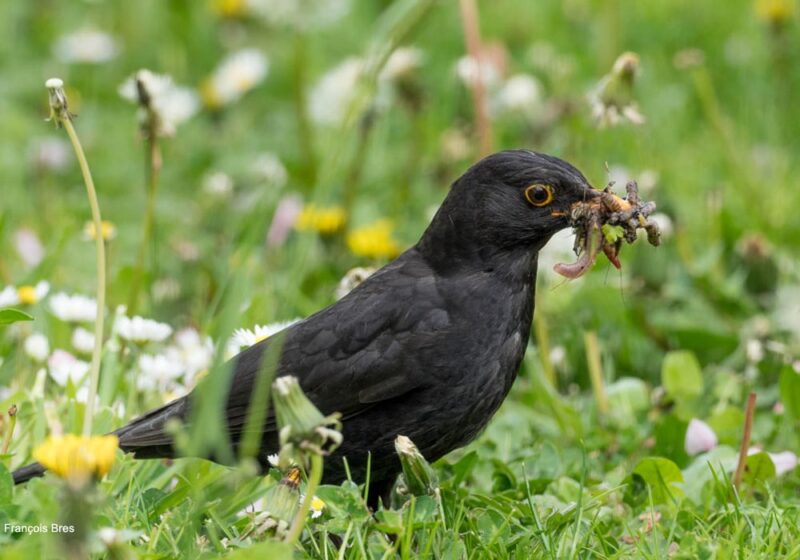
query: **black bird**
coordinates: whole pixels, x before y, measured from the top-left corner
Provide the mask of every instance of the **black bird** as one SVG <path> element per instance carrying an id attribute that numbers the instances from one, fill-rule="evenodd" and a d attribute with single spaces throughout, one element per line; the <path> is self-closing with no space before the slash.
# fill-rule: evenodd
<path id="1" fill-rule="evenodd" d="M 401 468 L 392 444 L 398 433 L 409 437 L 431 462 L 473 440 L 485 427 L 510 390 L 526 348 L 532 320 L 538 252 L 556 232 L 568 226 L 572 205 L 599 196 L 579 171 L 571 165 L 553 156 L 516 149 L 483 158 L 456 181 L 419 242 L 367 279 L 341 300 L 285 330 L 277 376 L 294 375 L 308 396 L 324 414 L 342 413 L 344 442 L 325 464 L 324 483 L 339 483 L 346 477 L 341 457 L 346 457 L 354 480 L 365 480 L 367 456 L 371 454 L 371 496 L 385 495 Z M 190 419 L 191 393 L 141 417 L 117 431 L 120 448 L 140 458 L 171 457 L 175 454 L 164 424 L 171 418 Z M 244 429 L 255 378 L 270 338 L 245 350 L 233 359 L 233 374 L 225 412 L 231 441 L 235 449 Z M 279 451 L 275 417 L 270 413 L 264 426 L 258 460 L 266 467 L 268 455 Z M 41 465 L 31 464 L 13 473 L 16 484 L 43 473 Z"/>

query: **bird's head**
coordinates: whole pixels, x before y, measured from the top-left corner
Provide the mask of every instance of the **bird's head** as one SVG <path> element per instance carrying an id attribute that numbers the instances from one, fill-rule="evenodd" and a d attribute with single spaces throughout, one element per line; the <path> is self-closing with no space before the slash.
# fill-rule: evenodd
<path id="1" fill-rule="evenodd" d="M 471 251 L 480 257 L 509 251 L 535 253 L 558 231 L 570 226 L 570 216 L 574 205 L 596 199 L 601 192 L 592 188 L 581 172 L 567 162 L 555 157 L 524 150 L 511 150 L 493 154 L 478 162 L 456 181 L 421 241 L 422 246 L 431 246 L 435 239 L 446 239 L 452 250 L 459 252 L 467 259 Z"/>

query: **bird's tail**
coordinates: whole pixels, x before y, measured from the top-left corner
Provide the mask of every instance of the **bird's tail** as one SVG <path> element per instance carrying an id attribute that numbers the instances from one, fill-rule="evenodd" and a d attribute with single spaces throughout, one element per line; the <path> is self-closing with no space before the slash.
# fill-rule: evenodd
<path id="1" fill-rule="evenodd" d="M 22 467 L 14 471 L 12 475 L 13 477 L 14 484 L 21 484 L 33 478 L 43 476 L 45 472 L 45 468 L 39 463 L 35 462 Z"/>
<path id="2" fill-rule="evenodd" d="M 139 458 L 173 457 L 174 453 L 170 436 L 165 430 L 166 423 L 172 418 L 184 419 L 188 408 L 188 399 L 183 397 L 150 412 L 136 419 L 129 424 L 112 433 L 118 436 L 120 449 L 126 452 L 132 452 Z M 46 470 L 40 463 L 32 463 L 14 471 L 12 475 L 15 484 L 22 484 L 33 478 L 43 476 Z"/>

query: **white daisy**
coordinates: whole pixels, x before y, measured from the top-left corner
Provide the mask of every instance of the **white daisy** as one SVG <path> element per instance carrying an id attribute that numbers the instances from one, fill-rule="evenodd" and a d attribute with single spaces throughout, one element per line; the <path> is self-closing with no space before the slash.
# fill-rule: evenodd
<path id="1" fill-rule="evenodd" d="M 77 386 L 84 381 L 89 370 L 89 363 L 78 359 L 68 352 L 56 348 L 48 360 L 48 367 L 50 375 L 57 384 L 63 387 L 70 381 Z"/>
<path id="2" fill-rule="evenodd" d="M 220 107 L 235 102 L 265 79 L 269 68 L 269 61 L 261 51 L 253 48 L 248 48 L 233 53 L 224 59 L 204 85 L 203 90 L 203 98 L 208 105 L 214 108 Z"/>
<path id="3" fill-rule="evenodd" d="M 49 342 L 46 336 L 40 333 L 33 333 L 26 338 L 24 342 L 24 352 L 36 362 L 44 362 L 47 358 L 49 354 Z"/>
<path id="4" fill-rule="evenodd" d="M 177 332 L 174 338 L 174 344 L 165 349 L 164 354 L 172 360 L 182 362 L 184 369 L 183 385 L 191 385 L 196 375 L 208 369 L 211 365 L 214 353 L 213 343 L 210 337 L 202 337 L 199 332 L 192 328 L 186 328 Z"/>
<path id="5" fill-rule="evenodd" d="M 150 342 L 160 342 L 169 337 L 172 332 L 172 328 L 167 324 L 137 316 L 130 318 L 124 315 L 117 315 L 114 324 L 113 330 L 122 339 L 139 344 L 144 344 Z"/>
<path id="6" fill-rule="evenodd" d="M 142 69 L 129 78 L 120 86 L 118 91 L 122 97 L 136 104 L 150 108 L 156 115 L 158 127 L 157 133 L 162 136 L 173 136 L 177 127 L 191 117 L 199 110 L 199 96 L 190 88 L 177 86 L 170 76 L 156 74 L 146 69 Z M 141 87 L 146 97 L 143 100 L 138 87 Z M 147 116 L 146 111 L 139 119 L 146 120 Z"/>
<path id="7" fill-rule="evenodd" d="M 474 80 L 479 76 L 485 88 L 492 89 L 499 85 L 502 77 L 502 70 L 496 62 L 490 57 L 482 57 L 479 65 L 475 58 L 467 55 L 462 57 L 457 61 L 455 70 L 457 75 L 466 87 L 472 87 Z"/>
<path id="8" fill-rule="evenodd" d="M 141 391 L 151 391 L 155 390 L 163 392 L 173 388 L 174 383 L 185 371 L 184 365 L 178 360 L 162 354 L 155 355 L 147 354 L 142 354 L 139 358 L 138 362 L 139 370 L 136 382 L 137 389 Z"/>
<path id="9" fill-rule="evenodd" d="M 12 286 L 6 286 L 0 293 L 0 308 L 19 305 L 34 305 L 46 297 L 49 292 L 50 286 L 48 282 L 44 281 L 40 281 L 34 286 L 28 285 L 24 285 L 16 287 Z"/>
<path id="10" fill-rule="evenodd" d="M 387 60 L 380 74 L 381 79 L 392 81 L 396 81 L 404 79 L 422 66 L 423 60 L 423 53 L 421 49 L 414 47 L 399 47 L 393 51 Z"/>
<path id="11" fill-rule="evenodd" d="M 287 321 L 274 323 L 267 325 L 257 325 L 252 329 L 236 329 L 233 334 L 227 345 L 226 354 L 232 357 L 240 351 L 268 338 L 277 333 L 302 320 L 297 318 Z"/>
<path id="12" fill-rule="evenodd" d="M 49 301 L 50 311 L 59 319 L 66 322 L 89 322 L 95 320 L 97 311 L 97 302 L 93 299 L 79 294 L 71 295 L 61 292 L 52 296 Z"/>
<path id="13" fill-rule="evenodd" d="M 91 354 L 94 348 L 95 341 L 95 337 L 93 333 L 82 327 L 78 327 L 72 332 L 71 342 L 74 349 L 81 354 Z"/>
<path id="14" fill-rule="evenodd" d="M 55 56 L 63 62 L 70 63 L 100 63 L 109 61 L 117 55 L 119 50 L 113 37 L 106 33 L 92 29 L 83 29 L 60 37 L 56 42 L 53 49 Z"/>

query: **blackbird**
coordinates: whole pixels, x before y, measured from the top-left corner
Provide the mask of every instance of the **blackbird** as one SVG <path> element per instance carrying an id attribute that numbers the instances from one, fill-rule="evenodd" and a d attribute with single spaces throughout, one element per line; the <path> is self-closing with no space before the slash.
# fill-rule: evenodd
<path id="1" fill-rule="evenodd" d="M 340 483 L 346 476 L 342 458 L 346 457 L 353 480 L 364 481 L 370 457 L 370 496 L 386 495 L 401 468 L 392 443 L 398 434 L 408 436 L 431 462 L 475 439 L 507 396 L 526 350 L 532 320 L 538 253 L 556 231 L 569 227 L 572 205 L 600 196 L 575 167 L 556 157 L 524 150 L 503 151 L 481 160 L 455 181 L 434 218 L 417 243 L 334 304 L 283 331 L 281 355 L 275 376 L 292 375 L 323 414 L 342 413 L 343 443 L 325 463 L 324 483 Z M 176 456 L 164 424 L 172 418 L 191 421 L 192 393 L 142 416 L 116 432 L 121 449 L 141 459 Z M 233 370 L 225 412 L 231 443 L 235 450 L 244 430 L 255 379 L 272 337 L 254 345 L 232 359 Z M 258 461 L 266 467 L 269 455 L 279 450 L 275 416 L 270 412 L 262 430 Z M 31 464 L 13 473 L 16 484 L 43 473 L 41 465 Z"/>

